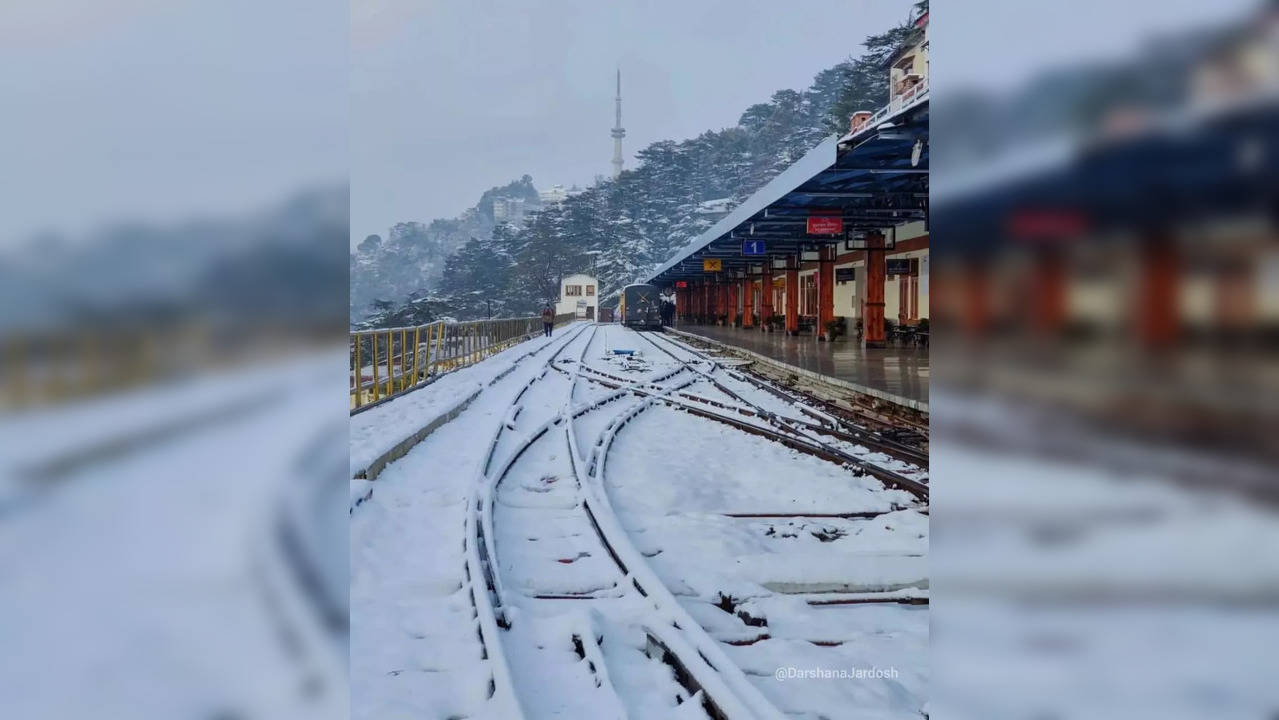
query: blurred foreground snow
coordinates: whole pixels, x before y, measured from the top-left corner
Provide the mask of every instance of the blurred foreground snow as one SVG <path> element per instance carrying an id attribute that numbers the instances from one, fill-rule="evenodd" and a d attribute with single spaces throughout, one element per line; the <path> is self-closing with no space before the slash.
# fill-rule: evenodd
<path id="1" fill-rule="evenodd" d="M 346 713 L 347 621 L 345 354 L 338 349 L 295 354 L 214 376 L 202 377 L 97 401 L 94 407 L 56 406 L 0 419 L 0 486 L 6 490 L 0 505 L 0 613 L 5 657 L 0 685 L 7 715 L 14 717 L 344 717 Z M 83 457 L 79 463 L 59 463 L 86 449 L 117 447 L 101 441 L 113 435 L 130 440 L 120 449 Z"/>
<path id="2" fill-rule="evenodd" d="M 347 564 L 345 354 L 337 349 L 298 354 L 239 370 L 112 398 L 94 408 L 63 407 L 8 416 L 0 424 L 0 480 L 7 493 L 0 510 L 0 613 L 6 650 L 0 680 L 7 715 L 18 717 L 340 717 L 347 712 Z M 125 449 L 88 458 L 54 475 L 31 469 L 54 466 L 117 430 L 134 439 Z M 129 418 L 158 418 L 165 426 L 205 417 L 176 432 L 161 432 Z M 33 428 L 43 428 L 43 437 L 29 437 Z"/>

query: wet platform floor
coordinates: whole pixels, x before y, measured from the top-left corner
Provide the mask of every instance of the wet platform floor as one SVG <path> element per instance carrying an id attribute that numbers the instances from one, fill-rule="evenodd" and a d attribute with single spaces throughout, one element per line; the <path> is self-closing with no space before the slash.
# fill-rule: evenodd
<path id="1" fill-rule="evenodd" d="M 784 363 L 826 376 L 922 403 L 928 403 L 929 377 L 929 357 L 927 348 L 913 346 L 864 349 L 856 339 L 841 338 L 833 342 L 821 342 L 811 336 L 788 336 L 784 333 L 708 325 L 677 325 L 675 329 L 746 349 Z"/>

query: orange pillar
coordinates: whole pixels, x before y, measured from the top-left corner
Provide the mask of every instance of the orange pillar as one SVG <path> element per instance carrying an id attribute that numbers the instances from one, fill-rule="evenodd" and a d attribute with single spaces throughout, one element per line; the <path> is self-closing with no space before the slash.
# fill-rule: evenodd
<path id="1" fill-rule="evenodd" d="M 1172 240 L 1162 235 L 1151 235 L 1142 240 L 1139 251 L 1140 273 L 1136 311 L 1139 337 L 1143 345 L 1150 349 L 1163 350 L 1177 342 L 1180 332 L 1177 302 L 1177 290 L 1179 263 L 1177 250 Z"/>
<path id="2" fill-rule="evenodd" d="M 1065 326 L 1067 285 L 1066 276 L 1066 265 L 1063 252 L 1057 247 L 1038 248 L 1035 254 L 1032 275 L 1031 300 L 1032 324 L 1036 331 L 1049 335 L 1059 334 Z"/>
<path id="3" fill-rule="evenodd" d="M 731 327 L 735 326 L 738 318 L 737 301 L 737 295 L 738 285 L 735 283 L 731 283 L 726 286 L 726 291 L 728 299 L 728 325 Z"/>
<path id="4" fill-rule="evenodd" d="M 749 277 L 741 281 L 741 289 L 743 301 L 743 321 L 742 326 L 746 328 L 754 327 L 753 318 L 754 311 L 753 282 Z"/>
<path id="5" fill-rule="evenodd" d="M 823 340 L 831 340 L 830 334 L 826 327 L 828 322 L 834 320 L 834 267 L 835 249 L 832 245 L 819 249 L 819 265 L 817 274 L 818 292 L 818 337 Z"/>
<path id="6" fill-rule="evenodd" d="M 867 240 L 865 276 L 867 285 L 865 292 L 865 303 L 863 309 L 863 347 L 872 348 L 881 348 L 885 346 L 885 304 L 884 300 L 886 275 L 884 241 L 883 235 L 877 232 L 868 234 Z"/>
<path id="7" fill-rule="evenodd" d="M 785 291 L 786 295 L 785 306 L 785 326 L 787 334 L 794 336 L 798 334 L 799 326 L 799 283 L 797 265 L 797 261 L 792 257 L 788 261 L 785 273 Z"/>
<path id="8" fill-rule="evenodd" d="M 774 313 L 773 305 L 772 264 L 771 258 L 766 258 L 763 273 L 761 285 L 761 308 L 760 312 L 761 322 L 761 329 L 770 330 L 771 326 L 767 324 L 766 319 L 772 316 Z"/>
<path id="9" fill-rule="evenodd" d="M 992 323 L 992 308 L 991 285 L 989 267 L 990 259 L 982 256 L 966 259 L 964 267 L 961 325 L 966 334 L 971 338 L 982 338 L 988 331 Z"/>

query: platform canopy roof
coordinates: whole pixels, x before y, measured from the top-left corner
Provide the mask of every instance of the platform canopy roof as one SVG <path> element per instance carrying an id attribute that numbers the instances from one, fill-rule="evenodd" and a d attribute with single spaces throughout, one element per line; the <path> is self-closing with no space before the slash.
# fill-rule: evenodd
<path id="1" fill-rule="evenodd" d="M 1118 241 L 1144 232 L 1206 224 L 1229 217 L 1279 217 L 1274 169 L 1279 166 L 1279 125 L 1273 121 L 1279 109 L 1279 94 L 1274 92 L 1204 108 L 1186 108 L 1148 119 L 1146 128 L 1119 136 L 1061 140 L 1006 153 L 1009 159 L 963 168 L 940 180 L 934 200 L 946 241 L 940 250 L 951 254 L 985 255 L 1011 242 L 1061 241 L 1082 234 Z"/>
<path id="2" fill-rule="evenodd" d="M 875 125 L 842 137 L 832 135 L 799 159 L 655 270 L 645 281 L 665 287 L 677 281 L 716 278 L 723 280 L 758 272 L 766 261 L 833 244 L 843 247 L 850 236 L 865 230 L 881 230 L 914 221 L 928 220 L 928 103 L 926 98 L 898 112 L 876 120 Z M 818 215 L 841 217 L 844 232 L 837 235 L 808 235 L 807 218 Z M 720 259 L 722 271 L 718 273 L 703 272 L 704 259 Z M 745 243 L 763 242 L 763 256 L 745 254 Z M 758 253 L 758 244 L 748 248 Z"/>

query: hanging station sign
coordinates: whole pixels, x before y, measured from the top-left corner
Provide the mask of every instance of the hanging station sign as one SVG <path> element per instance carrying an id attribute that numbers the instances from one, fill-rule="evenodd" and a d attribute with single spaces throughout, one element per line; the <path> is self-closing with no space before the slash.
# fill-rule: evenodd
<path id="1" fill-rule="evenodd" d="M 688 288 L 688 281 L 680 280 L 675 282 L 675 288 Z"/>
<path id="2" fill-rule="evenodd" d="M 722 271 L 722 260 L 717 258 L 705 258 L 703 261 L 703 272 L 718 272 Z"/>
<path id="3" fill-rule="evenodd" d="M 886 275 L 890 276 L 899 275 L 914 275 L 912 258 L 889 258 L 885 260 Z"/>
<path id="4" fill-rule="evenodd" d="M 831 235 L 843 233 L 843 222 L 841 217 L 837 216 L 811 216 L 807 218 L 807 233 L 811 235 Z"/>

